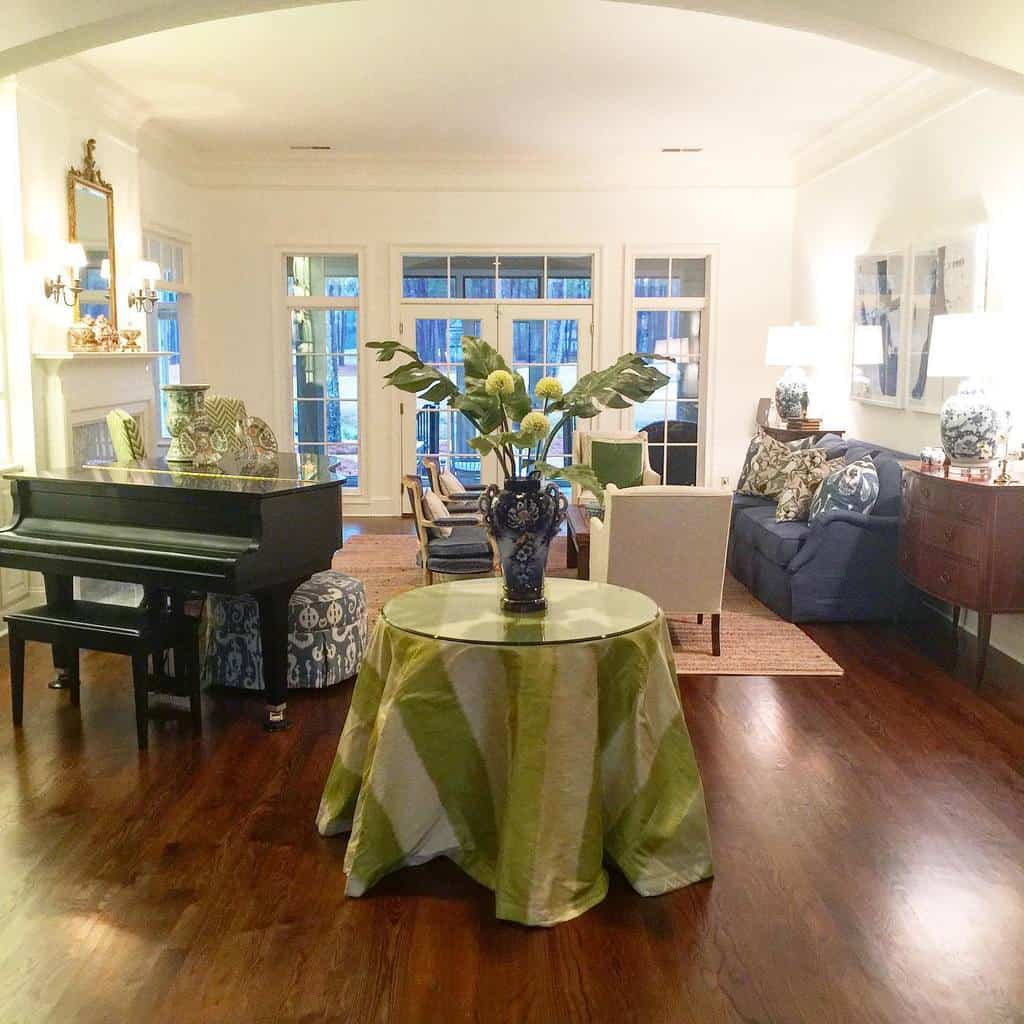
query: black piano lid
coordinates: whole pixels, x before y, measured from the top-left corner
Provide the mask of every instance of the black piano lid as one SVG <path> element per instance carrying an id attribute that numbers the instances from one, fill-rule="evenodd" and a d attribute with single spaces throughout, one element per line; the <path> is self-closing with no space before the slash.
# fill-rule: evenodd
<path id="1" fill-rule="evenodd" d="M 35 473 L 18 472 L 5 474 L 5 478 L 13 480 L 37 480 L 57 483 L 113 485 L 200 492 L 226 492 L 244 495 L 270 496 L 326 487 L 337 487 L 344 483 L 346 474 L 333 458 L 318 455 L 281 452 L 272 460 L 245 464 L 235 455 L 225 455 L 216 467 L 195 468 L 190 465 L 170 465 L 163 459 L 133 461 L 129 463 L 93 462 L 83 466 L 42 470 Z"/>

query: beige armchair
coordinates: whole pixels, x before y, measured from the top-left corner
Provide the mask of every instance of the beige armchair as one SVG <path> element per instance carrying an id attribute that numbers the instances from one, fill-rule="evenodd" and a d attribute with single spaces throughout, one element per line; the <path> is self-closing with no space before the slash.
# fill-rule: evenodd
<path id="1" fill-rule="evenodd" d="M 711 615 L 713 654 L 721 654 L 720 621 L 732 503 L 731 491 L 685 486 L 618 488 L 611 484 L 606 488 L 604 520 L 590 519 L 590 579 L 619 585 L 648 595 L 668 614 L 696 614 L 700 623 L 706 613 Z"/>
<path id="2" fill-rule="evenodd" d="M 615 442 L 640 442 L 643 447 L 643 484 L 648 486 L 661 484 L 661 476 L 651 467 L 647 434 L 642 431 L 578 431 L 573 432 L 572 455 L 573 463 L 591 465 L 591 442 L 595 440 Z M 589 496 L 589 492 L 581 492 L 579 485 L 574 485 L 572 491 L 572 501 L 578 503 Z"/>

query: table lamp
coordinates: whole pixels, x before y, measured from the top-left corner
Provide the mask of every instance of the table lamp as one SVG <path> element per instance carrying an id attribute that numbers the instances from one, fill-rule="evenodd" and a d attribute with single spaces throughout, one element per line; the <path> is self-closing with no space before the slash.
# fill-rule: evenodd
<path id="1" fill-rule="evenodd" d="M 801 419 L 806 416 L 809 402 L 809 382 L 803 367 L 815 363 L 821 334 L 815 326 L 795 324 L 769 327 L 765 358 L 766 365 L 788 367 L 775 387 L 775 403 L 779 416 L 787 421 Z"/>
<path id="2" fill-rule="evenodd" d="M 957 393 L 945 400 L 940 412 L 940 434 L 943 448 L 951 465 L 971 468 L 988 462 L 994 457 L 1002 417 L 985 393 L 981 378 L 997 370 L 998 354 L 1003 342 L 1004 324 L 996 313 L 971 313 L 944 314 L 934 317 L 928 357 L 927 373 L 928 377 L 963 378 Z"/>
<path id="3" fill-rule="evenodd" d="M 857 394 L 866 397 L 871 393 L 871 382 L 865 371 L 865 367 L 878 366 L 884 364 L 884 344 L 882 327 L 878 324 L 857 324 L 854 329 L 853 362 L 856 371 L 853 381 Z"/>

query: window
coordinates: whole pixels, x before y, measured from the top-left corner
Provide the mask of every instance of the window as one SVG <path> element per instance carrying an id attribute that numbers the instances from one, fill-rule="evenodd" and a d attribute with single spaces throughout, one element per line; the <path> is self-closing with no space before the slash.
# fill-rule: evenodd
<path id="1" fill-rule="evenodd" d="M 161 438 L 169 439 L 167 424 L 168 412 L 167 399 L 162 390 L 162 385 L 182 383 L 181 360 L 184 323 L 187 319 L 186 312 L 190 297 L 190 248 L 187 243 L 163 235 L 147 232 L 142 240 L 145 258 L 159 264 L 164 287 L 157 290 L 157 300 L 152 311 L 147 313 L 147 336 L 149 348 L 172 354 L 168 357 L 158 360 L 156 377 L 158 420 L 158 432 Z"/>
<path id="2" fill-rule="evenodd" d="M 592 296 L 592 255 L 555 256 L 529 255 L 406 255 L 402 257 L 403 299 L 462 299 L 466 300 L 525 299 L 591 300 Z"/>
<path id="3" fill-rule="evenodd" d="M 358 257 L 352 254 L 286 255 L 285 270 L 290 329 L 293 407 L 292 427 L 296 452 L 326 456 L 346 487 L 355 488 L 359 486 L 359 442 L 358 371 L 360 278 Z"/>
<path id="4" fill-rule="evenodd" d="M 701 367 L 706 329 L 707 277 L 707 257 L 652 256 L 636 257 L 632 263 L 632 329 L 636 352 L 665 357 L 658 367 L 669 376 L 669 382 L 646 401 L 634 407 L 634 426 L 648 435 L 651 465 L 665 484 L 695 484 L 698 478 L 703 386 Z"/>

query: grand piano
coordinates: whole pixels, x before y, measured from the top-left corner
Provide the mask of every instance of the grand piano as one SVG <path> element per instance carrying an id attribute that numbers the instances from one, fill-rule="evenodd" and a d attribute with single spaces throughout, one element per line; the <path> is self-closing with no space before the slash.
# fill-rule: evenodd
<path id="1" fill-rule="evenodd" d="M 159 460 L 10 474 L 16 511 L 10 525 L 0 530 L 0 566 L 43 573 L 48 603 L 71 600 L 75 576 L 131 583 L 179 597 L 191 593 L 252 594 L 259 604 L 269 729 L 286 728 L 288 605 L 294 589 L 315 573 L 330 568 L 333 555 L 341 545 L 340 489 L 344 478 L 323 456 L 280 453 L 275 461 L 244 465 L 228 457 L 210 470 L 182 469 Z M 55 667 L 61 668 L 61 653 L 54 651 Z"/>

